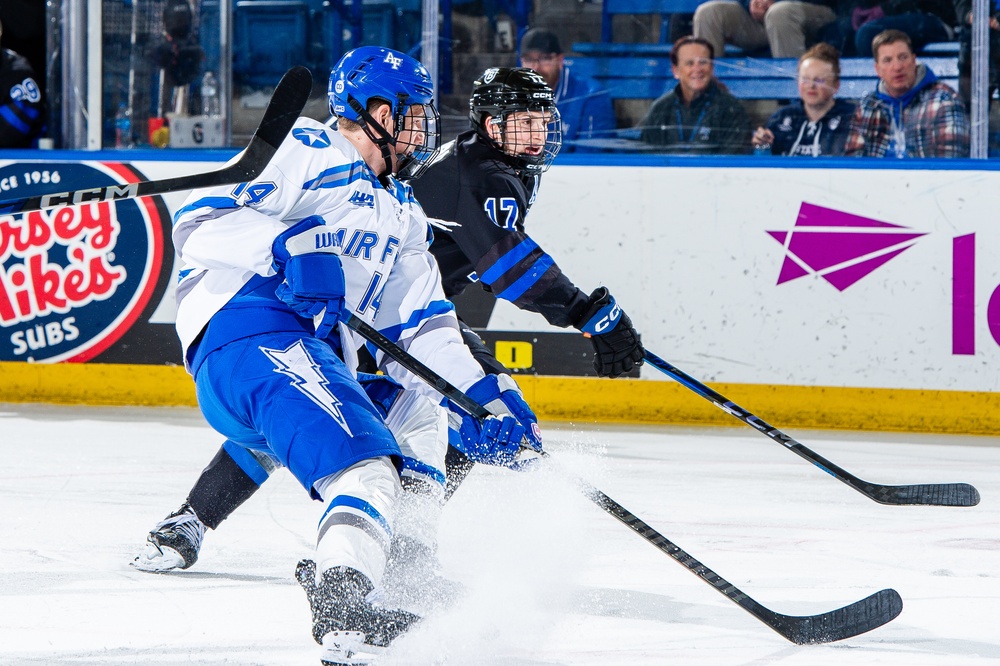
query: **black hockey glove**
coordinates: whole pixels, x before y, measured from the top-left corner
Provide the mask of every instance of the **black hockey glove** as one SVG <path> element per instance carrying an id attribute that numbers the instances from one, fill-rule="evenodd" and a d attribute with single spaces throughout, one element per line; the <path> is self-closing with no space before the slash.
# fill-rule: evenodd
<path id="1" fill-rule="evenodd" d="M 645 352 L 641 344 L 640 336 L 633 327 L 630 319 L 621 309 L 605 287 L 599 287 L 591 295 L 585 311 L 578 321 L 577 327 L 590 338 L 595 350 L 594 367 L 599 376 L 616 378 L 642 364 Z"/>

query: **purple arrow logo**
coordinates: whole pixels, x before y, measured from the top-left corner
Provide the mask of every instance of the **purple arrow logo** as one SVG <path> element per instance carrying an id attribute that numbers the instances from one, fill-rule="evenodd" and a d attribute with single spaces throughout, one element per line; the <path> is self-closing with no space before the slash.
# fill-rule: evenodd
<path id="1" fill-rule="evenodd" d="M 784 246 L 786 254 L 777 283 L 781 284 L 811 274 L 819 275 L 841 292 L 915 244 L 915 239 L 927 234 L 913 231 L 908 228 L 802 202 L 794 228 L 790 231 L 767 231 L 769 235 Z"/>

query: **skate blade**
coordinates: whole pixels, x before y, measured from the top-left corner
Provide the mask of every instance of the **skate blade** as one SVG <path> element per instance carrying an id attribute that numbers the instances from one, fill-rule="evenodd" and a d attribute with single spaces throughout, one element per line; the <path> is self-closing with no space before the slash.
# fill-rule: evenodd
<path id="1" fill-rule="evenodd" d="M 384 652 L 384 648 L 365 643 L 365 633 L 355 631 L 333 631 L 323 636 L 321 663 L 325 666 L 366 666 L 372 663 L 378 656 Z"/>
<path id="2" fill-rule="evenodd" d="M 155 573 L 162 573 L 182 569 L 185 563 L 183 558 L 178 551 L 168 546 L 157 547 L 149 545 L 145 551 L 136 556 L 130 565 L 140 571 Z"/>

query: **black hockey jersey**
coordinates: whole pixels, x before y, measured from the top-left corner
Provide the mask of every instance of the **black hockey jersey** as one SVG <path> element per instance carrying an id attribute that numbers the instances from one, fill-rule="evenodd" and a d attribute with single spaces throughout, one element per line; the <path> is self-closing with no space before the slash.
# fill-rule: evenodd
<path id="1" fill-rule="evenodd" d="M 552 258 L 525 233 L 524 222 L 539 186 L 540 175 L 519 175 L 502 154 L 470 130 L 445 147 L 441 156 L 421 177 L 410 182 L 418 201 L 436 228 L 431 250 L 439 265 L 445 294 L 450 298 L 460 293 L 472 282 L 480 282 L 486 290 L 522 309 L 540 313 L 553 325 L 567 327 L 577 323 L 589 298 L 563 274 Z"/>
<path id="2" fill-rule="evenodd" d="M 31 147 L 34 141 L 41 133 L 45 123 L 42 93 L 34 73 L 26 59 L 18 54 L 7 49 L 0 49 L 0 148 L 24 148 Z"/>

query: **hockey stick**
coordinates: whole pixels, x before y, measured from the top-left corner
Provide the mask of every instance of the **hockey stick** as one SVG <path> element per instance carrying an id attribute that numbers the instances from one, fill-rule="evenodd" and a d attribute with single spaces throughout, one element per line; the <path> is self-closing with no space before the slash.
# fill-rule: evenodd
<path id="1" fill-rule="evenodd" d="M 777 613 L 763 606 L 694 558 L 627 509 L 587 482 L 579 479 L 585 495 L 606 512 L 613 516 L 654 546 L 671 557 L 736 604 L 791 642 L 798 644 L 816 644 L 842 640 L 874 629 L 887 623 L 899 615 L 902 609 L 902 599 L 894 589 L 884 589 L 861 600 L 833 611 L 811 616 L 790 616 Z M 425 381 L 441 394 L 457 404 L 471 415 L 481 418 L 489 416 L 490 412 L 358 317 L 345 312 L 340 320 L 402 366 Z"/>
<path id="2" fill-rule="evenodd" d="M 980 502 L 980 495 L 976 488 L 966 483 L 895 485 L 884 485 L 867 482 L 845 470 L 808 448 L 789 436 L 647 350 L 645 354 L 645 360 L 670 377 L 714 404 L 721 409 L 787 448 L 837 479 L 878 503 L 892 505 L 974 506 Z"/>
<path id="3" fill-rule="evenodd" d="M 259 125 L 243 153 L 235 163 L 215 171 L 158 180 L 107 186 L 0 201 L 0 216 L 64 206 L 127 199 L 243 182 L 255 179 L 264 169 L 290 130 L 304 107 L 312 88 L 312 75 L 306 67 L 296 66 L 285 73 L 276 87 Z"/>

